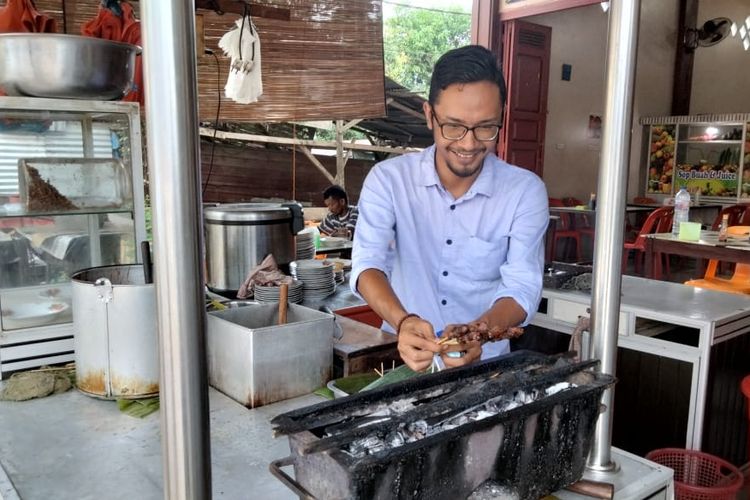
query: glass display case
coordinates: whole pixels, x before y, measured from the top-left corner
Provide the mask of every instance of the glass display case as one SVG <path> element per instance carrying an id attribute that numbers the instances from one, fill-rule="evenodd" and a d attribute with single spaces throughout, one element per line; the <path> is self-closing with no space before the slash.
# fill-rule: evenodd
<path id="1" fill-rule="evenodd" d="M 6 97 L 0 97 L 0 377 L 7 372 L 73 359 L 71 286 L 70 279 L 75 272 L 90 267 L 141 262 L 138 242 L 145 240 L 144 198 L 139 107 L 133 103 Z"/>
<path id="2" fill-rule="evenodd" d="M 743 114 L 725 115 L 662 117 L 644 118 L 640 121 L 645 126 L 647 169 L 645 192 L 646 196 L 665 197 L 674 195 L 683 186 L 693 195 L 700 194 L 702 200 L 714 201 L 724 203 L 733 203 L 742 198 L 750 198 L 750 138 L 747 131 L 750 126 L 750 115 Z"/>

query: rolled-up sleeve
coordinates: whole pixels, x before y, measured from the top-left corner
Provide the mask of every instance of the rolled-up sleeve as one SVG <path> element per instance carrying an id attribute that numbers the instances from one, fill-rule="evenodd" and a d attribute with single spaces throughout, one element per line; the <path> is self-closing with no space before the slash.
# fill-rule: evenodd
<path id="1" fill-rule="evenodd" d="M 392 186 L 387 174 L 381 166 L 375 166 L 365 179 L 358 203 L 358 217 L 352 252 L 352 269 L 349 280 L 352 292 L 361 298 L 357 288 L 358 280 L 362 272 L 368 269 L 377 269 L 389 276 L 391 265 L 390 261 L 394 255 L 389 247 L 395 236 L 395 217 Z"/>
<path id="2" fill-rule="evenodd" d="M 520 199 L 512 222 L 506 260 L 501 266 L 501 282 L 494 296 L 492 304 L 501 298 L 509 297 L 513 299 L 527 312 L 523 326 L 528 324 L 537 310 L 541 298 L 544 260 L 544 238 L 549 221 L 548 199 L 545 186 L 540 179 L 534 176 Z"/>

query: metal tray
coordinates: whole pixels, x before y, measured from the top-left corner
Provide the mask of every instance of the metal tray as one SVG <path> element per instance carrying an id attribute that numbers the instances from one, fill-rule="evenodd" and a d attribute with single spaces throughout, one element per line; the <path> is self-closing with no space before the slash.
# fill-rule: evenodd
<path id="1" fill-rule="evenodd" d="M 115 158 L 27 158 L 18 160 L 19 193 L 26 213 L 90 213 L 94 211 L 107 211 L 130 210 L 133 206 L 133 200 L 130 177 L 122 161 Z"/>
<path id="2" fill-rule="evenodd" d="M 246 407 L 255 407 L 309 393 L 322 386 L 331 378 L 333 357 L 334 315 L 289 303 L 287 323 L 278 326 L 278 304 L 262 304 L 250 303 L 246 306 L 209 312 L 207 316 L 207 340 L 209 384 Z"/>
<path id="3" fill-rule="evenodd" d="M 318 425 L 334 412 L 345 412 L 376 402 L 387 405 L 397 397 L 435 388 L 446 383 L 464 386 L 492 371 L 515 370 L 527 363 L 538 363 L 546 357 L 521 351 L 473 366 L 409 380 L 366 393 L 281 415 L 272 421 L 284 432 L 289 429 L 291 456 L 274 462 L 270 466 L 271 472 L 303 498 L 336 499 L 414 498 L 435 499 L 465 498 L 487 479 L 512 487 L 521 499 L 535 499 L 575 482 L 582 477 L 600 407 L 600 399 L 604 390 L 615 382 L 613 377 L 590 372 L 589 382 L 531 403 L 395 448 L 357 458 L 338 448 L 320 452 L 308 452 L 320 436 L 321 428 L 306 428 L 308 424 Z M 547 387 L 556 381 L 552 376 L 519 377 L 520 385 L 504 387 L 508 391 Z M 591 368 L 592 362 L 575 365 L 558 373 L 564 377 Z M 296 479 L 292 479 L 281 467 L 294 465 Z"/>

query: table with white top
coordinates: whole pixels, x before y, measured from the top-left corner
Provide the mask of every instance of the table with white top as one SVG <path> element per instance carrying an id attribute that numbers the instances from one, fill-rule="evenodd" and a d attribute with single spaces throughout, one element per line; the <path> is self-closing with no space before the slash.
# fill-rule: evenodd
<path id="1" fill-rule="evenodd" d="M 630 400 L 615 388 L 615 426 L 617 426 L 617 410 L 633 404 L 632 413 L 647 412 L 649 407 L 663 405 L 665 399 L 674 398 L 674 404 L 684 408 L 680 418 L 685 421 L 683 447 L 702 450 L 722 456 L 726 459 L 740 463 L 747 458 L 747 427 L 743 396 L 739 389 L 739 381 L 750 369 L 750 296 L 731 294 L 631 276 L 623 276 L 618 332 L 618 347 L 644 357 L 640 365 L 618 366 L 618 378 L 640 388 L 637 397 Z M 532 320 L 533 325 L 568 334 L 572 332 L 580 316 L 588 316 L 591 303 L 591 294 L 579 291 L 545 288 L 539 310 Z M 655 414 L 642 417 L 646 421 L 668 417 Z M 667 388 L 660 393 L 656 382 L 665 384 Z M 673 372 L 674 381 L 665 380 L 666 374 Z M 684 398 L 678 396 L 679 387 L 683 387 Z M 649 382 L 647 375 L 652 376 L 655 382 Z M 588 346 L 588 339 L 584 338 L 584 346 Z M 645 360 L 657 367 L 652 369 Z"/>

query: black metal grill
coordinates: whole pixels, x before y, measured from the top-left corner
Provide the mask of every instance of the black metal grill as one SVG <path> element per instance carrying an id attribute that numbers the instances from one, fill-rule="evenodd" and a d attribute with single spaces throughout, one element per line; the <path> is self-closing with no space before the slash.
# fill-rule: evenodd
<path id="1" fill-rule="evenodd" d="M 614 378 L 591 370 L 598 362 L 573 363 L 566 358 L 520 351 L 504 357 L 471 366 L 418 377 L 376 390 L 282 414 L 272 421 L 275 433 L 289 435 L 292 456 L 271 464 L 272 472 L 304 498 L 335 499 L 408 499 L 446 499 L 465 498 L 485 481 L 492 480 L 513 489 L 520 498 L 537 498 L 579 480 L 582 475 L 600 405 L 601 393 L 614 382 Z M 541 396 L 530 402 L 397 446 L 362 455 L 350 454 L 352 443 L 367 437 L 383 438 L 416 422 L 434 425 L 485 404 L 488 400 L 508 398 L 520 391 Z M 565 382 L 573 385 L 559 392 L 547 395 L 546 388 Z M 294 465 L 296 481 L 288 477 L 279 467 Z"/>

